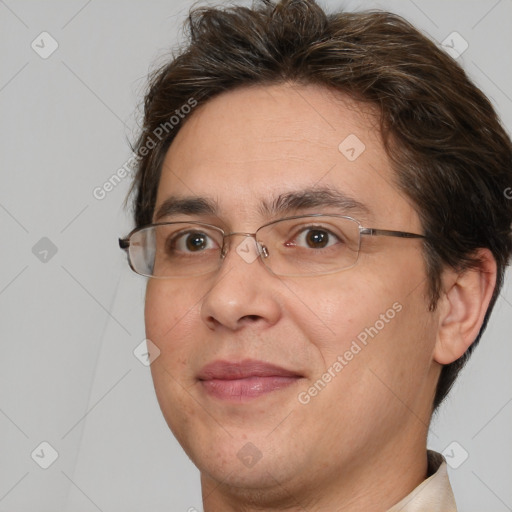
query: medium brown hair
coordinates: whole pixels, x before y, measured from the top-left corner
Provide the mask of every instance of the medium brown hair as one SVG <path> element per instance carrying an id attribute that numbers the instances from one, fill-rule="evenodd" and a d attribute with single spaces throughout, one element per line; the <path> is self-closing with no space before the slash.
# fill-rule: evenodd
<path id="1" fill-rule="evenodd" d="M 133 186 L 135 223 L 137 227 L 151 223 L 162 165 L 166 153 L 192 106 L 201 105 L 220 93 L 244 86 L 290 82 L 319 85 L 335 89 L 359 101 L 368 102 L 378 108 L 383 139 L 395 171 L 398 185 L 412 201 L 419 215 L 426 237 L 424 249 L 430 293 L 430 309 L 434 311 L 440 292 L 440 276 L 445 265 L 461 270 L 476 265 L 475 252 L 478 248 L 489 248 L 497 262 L 497 285 L 478 337 L 463 357 L 443 367 L 434 401 L 434 409 L 442 402 L 481 336 L 502 285 L 505 269 L 512 250 L 512 202 L 505 193 L 512 184 L 512 145 L 488 99 L 469 79 L 458 64 L 405 20 L 396 15 L 378 11 L 326 13 L 312 0 L 283 0 L 277 3 L 261 0 L 252 7 L 196 8 L 188 14 L 188 42 L 173 58 L 151 74 L 144 104 L 144 124 L 133 149 L 139 158 Z"/>

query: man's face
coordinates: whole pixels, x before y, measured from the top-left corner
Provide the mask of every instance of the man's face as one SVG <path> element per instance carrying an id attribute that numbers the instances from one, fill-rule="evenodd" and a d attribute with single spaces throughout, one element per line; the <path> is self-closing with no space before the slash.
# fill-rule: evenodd
<path id="1" fill-rule="evenodd" d="M 273 486 L 278 482 L 286 489 L 305 488 L 335 476 L 358 481 L 359 473 L 372 464 L 378 474 L 379 462 L 408 450 L 417 450 L 425 440 L 432 398 L 439 369 L 431 360 L 437 331 L 436 314 L 428 312 L 427 284 L 420 240 L 364 236 L 358 262 L 354 267 L 334 274 L 311 277 L 280 277 L 269 272 L 260 259 L 248 263 L 235 249 L 248 238 L 236 235 L 228 239 L 232 245 L 218 272 L 186 279 L 150 279 L 147 288 L 145 316 L 147 335 L 162 351 L 151 367 L 158 400 L 170 428 L 206 479 L 255 489 Z M 291 215 L 314 213 L 346 214 L 357 218 L 363 226 L 422 233 L 419 218 L 407 198 L 399 192 L 378 132 L 378 121 L 368 109 L 317 86 L 276 85 L 235 90 L 216 97 L 192 113 L 167 152 L 154 211 L 169 197 L 204 197 L 219 204 L 215 215 L 182 213 L 157 219 L 163 221 L 193 220 L 218 225 L 228 232 L 254 232 L 263 224 L 279 217 L 264 217 L 259 206 L 284 194 L 326 188 L 345 194 L 367 207 L 349 212 L 340 205 L 317 206 L 287 213 Z M 217 361 L 236 364 L 249 360 L 272 364 L 289 371 L 293 377 L 230 383 L 221 378 L 213 383 L 204 380 L 204 366 Z"/>

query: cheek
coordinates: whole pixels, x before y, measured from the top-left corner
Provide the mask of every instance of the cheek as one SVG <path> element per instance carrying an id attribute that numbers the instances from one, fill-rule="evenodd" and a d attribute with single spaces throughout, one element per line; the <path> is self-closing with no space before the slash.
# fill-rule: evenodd
<path id="1" fill-rule="evenodd" d="M 317 414 L 328 414 L 336 424 L 345 423 L 348 439 L 351 435 L 351 429 L 372 429 L 376 421 L 389 420 L 387 433 L 391 434 L 397 427 L 394 418 L 400 418 L 407 409 L 404 404 L 414 404 L 420 396 L 428 375 L 435 336 L 435 319 L 427 313 L 427 306 L 424 296 L 424 287 L 420 286 L 412 292 L 408 286 L 390 285 L 389 280 L 374 276 L 368 280 L 347 278 L 342 282 L 331 282 L 322 286 L 322 293 L 308 290 L 308 304 L 315 304 L 316 333 L 303 315 L 296 314 L 296 320 L 307 335 L 314 352 L 315 370 L 301 397 L 304 402 L 310 400 L 308 407 L 316 408 Z"/>
<path id="2" fill-rule="evenodd" d="M 193 291 L 189 283 L 183 283 L 183 286 L 172 284 L 172 287 L 168 281 L 150 280 L 147 284 L 145 306 L 145 317 L 146 333 L 147 337 L 157 344 L 162 351 L 160 344 L 171 342 L 177 337 L 175 333 L 190 324 L 192 318 L 197 310 L 197 299 L 199 295 Z"/>
<path id="3" fill-rule="evenodd" d="M 290 284 L 289 288 L 293 293 L 287 302 L 287 312 L 309 341 L 316 349 L 326 364 L 350 348 L 352 342 L 359 339 L 363 343 L 370 336 L 367 331 L 374 332 L 373 327 L 376 322 L 379 332 L 391 322 L 397 314 L 398 305 L 393 308 L 394 295 L 390 294 L 385 283 L 375 278 L 365 279 L 358 275 L 347 273 L 320 277 L 314 281 Z"/>
<path id="4" fill-rule="evenodd" d="M 148 282 L 146 293 L 145 311 L 146 337 L 152 341 L 160 350 L 160 354 L 150 366 L 154 386 L 159 405 L 170 428 L 176 437 L 181 443 L 186 445 L 186 431 L 196 420 L 196 411 L 191 402 L 188 391 L 192 383 L 192 378 L 189 374 L 189 358 L 190 346 L 194 342 L 190 337 L 197 331 L 198 313 L 199 307 L 188 283 L 181 286 L 171 286 L 169 282 L 153 280 Z"/>
<path id="5" fill-rule="evenodd" d="M 411 373 L 428 370 L 435 339 L 435 317 L 427 311 L 426 283 L 421 264 L 412 269 L 402 265 L 384 272 L 364 273 L 353 269 L 350 273 L 326 276 L 309 283 L 308 289 L 302 282 L 290 287 L 294 294 L 288 302 L 288 313 L 309 342 L 315 357 L 315 373 L 323 372 L 334 364 L 340 355 L 351 366 L 384 370 L 386 375 L 395 373 L 405 378 Z"/>
<path id="6" fill-rule="evenodd" d="M 195 342 L 192 338 L 197 331 L 199 319 L 199 305 L 197 301 L 197 294 L 193 294 L 189 285 L 177 286 L 167 282 L 154 280 L 149 282 L 146 291 L 145 314 L 146 337 L 154 343 L 160 351 L 160 355 L 151 366 L 154 383 L 157 395 L 170 387 L 176 391 L 181 386 L 189 386 L 188 364 L 190 348 Z M 170 397 L 175 393 L 168 393 Z"/>

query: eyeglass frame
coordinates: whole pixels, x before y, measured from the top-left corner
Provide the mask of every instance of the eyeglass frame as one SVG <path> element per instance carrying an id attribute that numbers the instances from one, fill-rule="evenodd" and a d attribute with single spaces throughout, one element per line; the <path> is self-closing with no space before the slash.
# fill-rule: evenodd
<path id="1" fill-rule="evenodd" d="M 230 236 L 237 235 L 254 238 L 259 252 L 258 257 L 265 255 L 260 249 L 256 236 L 259 231 L 264 228 L 283 221 L 303 218 L 330 217 L 343 218 L 355 222 L 359 230 L 359 241 L 362 236 L 384 236 L 411 239 L 428 239 L 425 235 L 410 232 L 375 228 L 364 227 L 361 222 L 352 217 L 340 214 L 313 213 L 286 217 L 271 221 L 260 226 L 254 233 L 242 232 L 234 232 L 226 233 L 223 229 L 218 226 L 198 221 L 176 221 L 152 223 L 135 228 L 125 237 L 118 239 L 119 247 L 127 253 L 127 257 L 130 268 L 137 274 L 144 277 L 160 279 L 172 279 L 181 278 L 178 276 L 155 276 L 139 273 L 134 267 L 132 263 L 129 251 L 130 245 L 130 238 L 136 233 L 142 230 L 163 225 L 184 224 L 189 224 L 205 226 L 212 228 L 221 233 L 223 237 L 220 255 L 220 261 L 224 259 L 227 253 L 225 239 Z M 331 273 L 340 272 L 352 268 L 357 262 L 359 258 L 359 249 L 358 251 L 357 258 L 352 266 L 340 269 Z M 204 274 L 199 274 L 185 277 L 197 277 Z M 264 264 L 265 268 L 274 273 L 268 266 Z M 329 275 L 327 274 L 311 274 L 314 275 Z"/>

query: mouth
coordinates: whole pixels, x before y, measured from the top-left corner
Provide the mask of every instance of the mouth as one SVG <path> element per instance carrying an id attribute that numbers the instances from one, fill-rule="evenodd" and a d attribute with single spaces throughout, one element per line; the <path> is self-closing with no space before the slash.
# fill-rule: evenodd
<path id="1" fill-rule="evenodd" d="M 210 396 L 223 400 L 238 402 L 254 399 L 285 388 L 295 383 L 303 377 L 297 373 L 263 361 L 246 359 L 240 362 L 235 362 L 219 360 L 209 364 L 202 368 L 197 377 L 204 391 Z"/>

